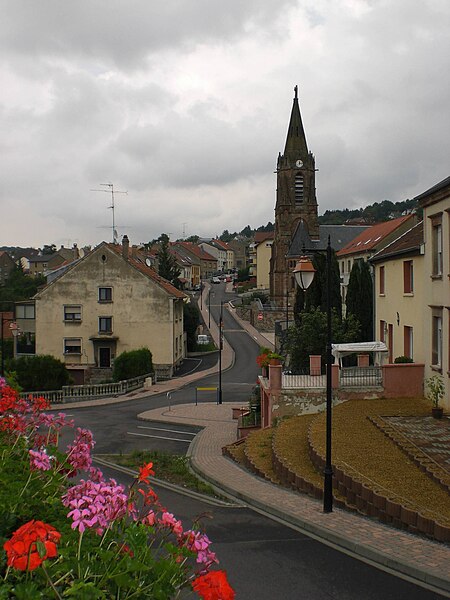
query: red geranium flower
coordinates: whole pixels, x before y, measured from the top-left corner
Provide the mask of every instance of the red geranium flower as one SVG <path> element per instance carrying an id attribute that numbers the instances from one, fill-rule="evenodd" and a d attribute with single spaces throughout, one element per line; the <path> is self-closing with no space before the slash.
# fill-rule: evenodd
<path id="1" fill-rule="evenodd" d="M 7 554 L 7 565 L 22 571 L 29 570 L 33 570 L 40 566 L 44 560 L 57 556 L 57 550 L 56 545 L 59 541 L 61 534 L 53 527 L 40 521 L 32 520 L 25 524 L 15 531 L 11 538 L 3 546 Z"/>
<path id="2" fill-rule="evenodd" d="M 142 468 L 141 466 L 139 469 L 138 481 L 141 482 L 149 483 L 148 479 L 149 479 L 150 476 L 155 474 L 153 470 L 152 471 L 153 464 L 154 463 L 150 462 L 146 464 L 144 464 Z"/>
<path id="3" fill-rule="evenodd" d="M 235 592 L 229 584 L 226 575 L 226 571 L 212 571 L 204 575 L 197 577 L 192 583 L 193 590 L 196 591 L 203 600 L 234 600 L 235 596 Z"/>

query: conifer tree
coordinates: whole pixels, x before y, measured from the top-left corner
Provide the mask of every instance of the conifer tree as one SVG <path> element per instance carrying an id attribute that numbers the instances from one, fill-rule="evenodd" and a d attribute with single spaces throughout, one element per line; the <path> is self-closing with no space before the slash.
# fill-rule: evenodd
<path id="1" fill-rule="evenodd" d="M 354 315 L 361 325 L 360 341 L 372 341 L 373 337 L 373 287 L 369 264 L 363 260 L 359 260 L 354 262 L 350 275 L 347 291 L 346 304 L 346 309 L 347 315 Z"/>

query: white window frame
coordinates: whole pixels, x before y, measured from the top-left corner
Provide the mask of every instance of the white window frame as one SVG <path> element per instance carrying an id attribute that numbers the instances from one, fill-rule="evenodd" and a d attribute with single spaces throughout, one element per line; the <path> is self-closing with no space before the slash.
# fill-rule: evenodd
<path id="1" fill-rule="evenodd" d="M 82 321 L 82 305 L 64 305 L 64 313 L 63 318 L 65 322 L 70 322 L 70 323 L 74 322 L 78 323 Z"/>
<path id="2" fill-rule="evenodd" d="M 82 338 L 64 338 L 63 345 L 63 354 L 66 355 L 81 355 L 82 353 Z M 79 342 L 79 351 L 70 350 L 66 349 L 69 347 L 74 348 L 72 347 L 77 347 L 78 349 L 78 343 L 74 344 L 73 343 L 73 342 Z M 72 342 L 72 343 L 71 345 L 70 342 Z"/>

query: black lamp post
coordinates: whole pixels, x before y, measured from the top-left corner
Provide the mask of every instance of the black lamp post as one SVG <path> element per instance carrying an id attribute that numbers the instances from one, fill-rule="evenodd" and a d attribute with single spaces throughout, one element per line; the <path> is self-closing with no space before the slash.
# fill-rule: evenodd
<path id="1" fill-rule="evenodd" d="M 223 302 L 221 299 L 220 308 L 219 331 L 219 374 L 218 397 L 218 404 L 222 404 L 222 361 L 223 339 Z"/>
<path id="2" fill-rule="evenodd" d="M 324 472 L 323 509 L 325 513 L 331 513 L 333 508 L 332 478 L 333 474 L 331 453 L 332 449 L 332 331 L 331 308 L 331 266 L 332 250 L 329 237 L 326 249 L 304 249 L 305 251 L 316 252 L 326 252 L 326 291 L 327 325 L 326 364 L 326 458 Z M 313 281 L 315 270 L 309 258 L 303 255 L 298 262 L 294 270 L 295 279 L 300 288 L 305 291 Z"/>
<path id="3" fill-rule="evenodd" d="M 208 295 L 208 328 L 210 328 L 211 320 L 211 288 L 209 288 Z"/>
<path id="4" fill-rule="evenodd" d="M 10 327 L 12 331 L 14 338 L 14 348 L 16 343 L 16 338 L 18 331 L 17 325 L 14 318 L 5 318 L 2 311 L 0 319 L 0 337 L 1 359 L 1 376 L 4 376 L 4 362 L 5 364 L 4 355 L 4 323 L 10 323 Z"/>
<path id="5" fill-rule="evenodd" d="M 201 310 L 203 305 L 202 300 L 202 294 L 203 288 L 202 279 L 200 276 L 200 302 Z"/>

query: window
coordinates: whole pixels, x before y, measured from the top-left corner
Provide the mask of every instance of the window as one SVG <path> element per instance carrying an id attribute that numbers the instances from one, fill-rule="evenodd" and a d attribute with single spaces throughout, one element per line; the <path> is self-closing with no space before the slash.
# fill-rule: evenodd
<path id="1" fill-rule="evenodd" d="M 81 322 L 81 306 L 79 305 L 67 305 L 65 306 L 64 307 L 64 321 L 77 322 Z"/>
<path id="2" fill-rule="evenodd" d="M 379 292 L 380 296 L 385 294 L 385 268 L 384 266 L 380 266 L 379 271 Z"/>
<path id="3" fill-rule="evenodd" d="M 404 326 L 404 356 L 406 356 L 412 359 L 413 357 L 413 328 L 408 326 Z"/>
<path id="4" fill-rule="evenodd" d="M 35 317 L 35 306 L 33 305 L 29 305 L 25 304 L 23 305 L 16 305 L 15 309 L 16 319 L 34 319 Z"/>
<path id="5" fill-rule="evenodd" d="M 304 183 L 303 176 L 299 174 L 295 176 L 295 204 L 299 204 L 303 203 L 304 197 Z"/>
<path id="6" fill-rule="evenodd" d="M 101 287 L 100 286 L 99 291 L 98 301 L 106 303 L 107 302 L 112 302 L 112 288 L 110 287 Z"/>
<path id="7" fill-rule="evenodd" d="M 380 320 L 380 327 L 379 334 L 380 340 L 381 342 L 385 342 L 386 339 L 387 325 L 386 321 L 382 320 Z"/>
<path id="8" fill-rule="evenodd" d="M 412 294 L 414 289 L 413 272 L 413 261 L 412 260 L 408 261 L 403 261 L 403 276 L 404 290 L 404 294 Z"/>
<path id="9" fill-rule="evenodd" d="M 442 214 L 431 216 L 432 230 L 432 277 L 442 277 L 443 263 L 443 256 L 442 233 Z"/>
<path id="10" fill-rule="evenodd" d="M 99 317 L 99 333 L 111 333 L 112 331 L 112 317 Z"/>
<path id="11" fill-rule="evenodd" d="M 65 338 L 64 341 L 64 354 L 81 354 L 81 338 Z"/>
<path id="12" fill-rule="evenodd" d="M 432 365 L 441 368 L 442 364 L 442 311 L 437 310 L 436 308 L 433 312 L 432 321 Z"/>

